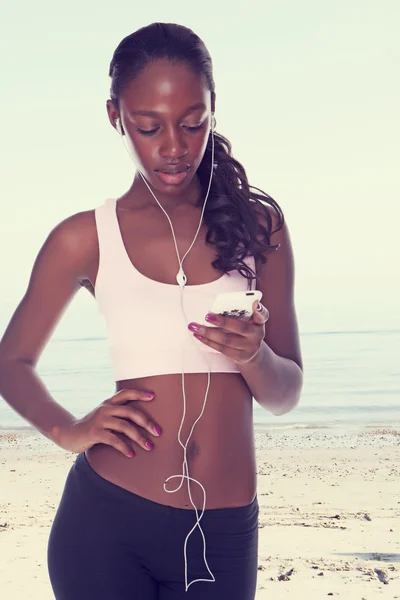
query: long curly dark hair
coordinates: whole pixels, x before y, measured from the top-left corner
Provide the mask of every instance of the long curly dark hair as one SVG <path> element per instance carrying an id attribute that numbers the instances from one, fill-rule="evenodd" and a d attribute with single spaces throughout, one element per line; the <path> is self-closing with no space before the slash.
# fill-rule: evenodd
<path id="1" fill-rule="evenodd" d="M 216 247 L 218 256 L 212 263 L 215 268 L 226 273 L 236 268 L 248 280 L 249 288 L 255 275 L 243 260 L 247 255 L 251 255 L 262 263 L 266 262 L 265 252 L 275 250 L 280 246 L 270 245 L 271 234 L 282 228 L 284 221 L 282 210 L 273 198 L 258 188 L 249 185 L 244 167 L 233 156 L 230 142 L 222 135 L 214 131 L 214 160 L 216 166 L 204 215 L 204 220 L 207 230 L 206 242 Z M 173 62 L 185 62 L 197 73 L 205 75 L 211 94 L 211 107 L 215 105 L 215 87 L 211 57 L 204 43 L 191 29 L 178 24 L 157 22 L 139 29 L 122 40 L 114 52 L 108 73 L 111 78 L 110 98 L 119 113 L 119 99 L 127 84 L 137 77 L 147 64 L 158 59 L 167 59 Z M 203 194 L 198 201 L 202 203 L 208 187 L 211 167 L 212 137 L 210 133 L 205 152 L 197 172 Z M 275 229 L 273 227 L 272 211 L 276 212 Z"/>

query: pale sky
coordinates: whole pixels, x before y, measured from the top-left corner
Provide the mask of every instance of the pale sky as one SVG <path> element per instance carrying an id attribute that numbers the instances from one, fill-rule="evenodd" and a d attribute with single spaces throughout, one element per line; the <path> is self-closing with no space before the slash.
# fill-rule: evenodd
<path id="1" fill-rule="evenodd" d="M 319 0 L 248 1 L 239 5 L 229 0 L 205 0 L 198 4 L 177 0 L 140 3 L 115 0 L 111 3 L 76 0 L 65 2 L 2 0 L 0 11 L 0 68 L 2 73 L 0 158 L 1 166 L 0 272 L 2 284 L 0 299 L 0 332 L 24 291 L 34 258 L 50 230 L 64 217 L 102 204 L 107 197 L 121 195 L 129 186 L 135 169 L 107 118 L 105 106 L 109 90 L 108 68 L 114 49 L 123 37 L 154 21 L 176 22 L 191 27 L 205 42 L 213 59 L 217 99 L 216 110 L 217 130 L 232 142 L 234 156 L 244 164 L 250 183 L 271 194 L 283 208 L 293 242 L 296 265 L 296 296 L 301 329 L 365 328 L 400 325 L 396 307 L 400 305 L 400 289 L 398 235 L 400 212 L 399 176 L 400 102 L 400 3 L 396 0 L 341 0 L 334 2 Z M 77 298 L 70 311 L 81 315 L 94 306 L 90 298 Z"/>

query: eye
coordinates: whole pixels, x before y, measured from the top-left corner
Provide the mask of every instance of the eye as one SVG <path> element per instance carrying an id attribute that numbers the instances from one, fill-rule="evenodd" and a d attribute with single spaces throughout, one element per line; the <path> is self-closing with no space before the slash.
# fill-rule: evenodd
<path id="1" fill-rule="evenodd" d="M 195 131 L 200 130 L 203 126 L 203 124 L 201 124 L 197 126 L 183 126 L 190 131 Z"/>
<path id="2" fill-rule="evenodd" d="M 137 130 L 140 134 L 145 135 L 151 135 L 157 132 L 158 130 L 158 128 L 151 130 L 144 130 L 137 128 Z"/>
<path id="3" fill-rule="evenodd" d="M 138 128 L 137 127 L 136 131 L 142 135 L 154 135 L 159 129 L 160 128 L 156 128 L 152 130 L 145 130 Z M 200 130 L 203 126 L 204 124 L 203 123 L 197 126 L 182 126 L 186 129 L 192 132 Z"/>

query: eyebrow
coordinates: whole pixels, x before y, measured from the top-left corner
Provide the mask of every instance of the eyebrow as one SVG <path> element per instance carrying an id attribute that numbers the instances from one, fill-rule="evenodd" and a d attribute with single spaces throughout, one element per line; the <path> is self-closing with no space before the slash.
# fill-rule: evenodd
<path id="1" fill-rule="evenodd" d="M 140 111 L 134 111 L 130 113 L 133 115 L 142 115 L 144 116 L 157 117 L 161 114 L 155 111 L 139 110 Z M 192 112 L 199 109 L 203 109 L 203 110 L 207 108 L 205 104 L 203 103 L 198 103 L 196 104 L 191 106 L 184 112 L 183 116 L 185 116 L 190 112 Z"/>

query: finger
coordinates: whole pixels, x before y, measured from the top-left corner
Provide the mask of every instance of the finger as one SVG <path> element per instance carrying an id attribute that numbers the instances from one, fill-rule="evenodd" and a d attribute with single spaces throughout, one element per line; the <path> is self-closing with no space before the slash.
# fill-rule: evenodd
<path id="1" fill-rule="evenodd" d="M 220 317 L 221 321 L 221 325 L 209 327 L 192 322 L 188 324 L 188 328 L 191 332 L 226 345 L 233 345 L 234 347 L 241 348 L 246 344 L 246 338 L 253 333 L 254 328 L 254 324 L 249 325 L 249 323 L 245 321 L 238 323 L 234 323 L 229 329 L 224 325 L 223 321 L 226 317 Z"/>
<path id="2" fill-rule="evenodd" d="M 230 346 L 226 346 L 213 340 L 203 337 L 199 336 L 198 334 L 194 334 L 195 337 L 205 345 L 210 347 L 222 353 L 229 358 L 234 361 L 238 362 L 243 359 L 243 350 L 235 348 Z"/>
<path id="3" fill-rule="evenodd" d="M 109 410 L 111 410 L 110 415 L 116 417 L 128 419 L 139 425 L 153 435 L 157 436 L 157 437 L 161 435 L 162 431 L 161 427 L 155 423 L 149 418 L 146 416 L 139 410 L 127 405 L 123 405 L 121 406 L 114 406 Z"/>
<path id="4" fill-rule="evenodd" d="M 250 320 L 247 317 L 246 319 L 242 318 L 229 317 L 212 313 L 208 313 L 205 318 L 206 321 L 210 323 L 215 327 L 219 327 L 220 328 L 239 335 L 247 335 L 251 328 Z"/>
<path id="5" fill-rule="evenodd" d="M 244 338 L 251 334 L 254 328 L 254 324 L 250 324 L 249 321 L 245 321 L 242 319 L 235 319 L 231 317 L 224 317 L 220 315 L 215 315 L 219 318 L 214 323 L 214 327 L 208 327 L 205 325 L 200 325 L 197 323 L 189 323 L 188 328 L 192 333 L 196 333 L 199 335 L 205 335 L 210 339 L 214 339 L 216 338 L 212 335 L 217 332 L 219 336 L 221 331 L 224 331 L 227 335 L 231 335 L 233 340 L 236 336 L 238 342 L 240 337 Z"/>
<path id="6" fill-rule="evenodd" d="M 123 404 L 131 400 L 139 400 L 148 401 L 154 399 L 154 393 L 146 391 L 133 389 L 122 389 L 109 399 L 109 403 L 114 404 Z"/>
<path id="7" fill-rule="evenodd" d="M 113 447 L 120 452 L 129 458 L 136 456 L 133 450 L 115 434 L 110 431 L 103 430 L 102 434 L 100 437 L 99 442 Z"/>
<path id="8" fill-rule="evenodd" d="M 245 349 L 248 345 L 248 339 L 250 335 L 254 333 L 254 324 L 250 326 L 250 330 L 246 335 L 242 335 L 230 332 L 224 329 L 217 327 L 213 327 L 201 326 L 190 322 L 188 329 L 198 336 L 203 337 L 220 345 L 241 350 Z"/>
<path id="9" fill-rule="evenodd" d="M 256 324 L 262 325 L 266 323 L 269 317 L 269 312 L 267 308 L 259 302 L 255 301 L 252 306 L 253 312 L 252 316 L 251 321 Z"/>
<path id="10" fill-rule="evenodd" d="M 138 428 L 123 419 L 116 417 L 111 417 L 104 422 L 104 428 L 108 429 L 122 433 L 142 448 L 147 451 L 151 451 L 155 445 L 149 440 L 140 432 Z"/>

